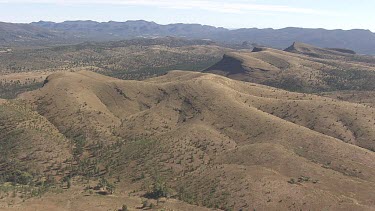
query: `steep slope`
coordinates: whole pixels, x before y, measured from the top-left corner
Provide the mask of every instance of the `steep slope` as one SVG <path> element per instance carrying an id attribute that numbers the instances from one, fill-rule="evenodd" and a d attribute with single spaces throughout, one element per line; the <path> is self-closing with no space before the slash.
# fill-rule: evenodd
<path id="1" fill-rule="evenodd" d="M 20 183 L 27 186 L 32 181 L 36 183 L 41 181 L 42 176 L 58 179 L 65 176 L 63 170 L 67 165 L 66 161 L 71 158 L 70 146 L 70 141 L 65 138 L 50 122 L 32 110 L 28 105 L 23 102 L 15 101 L 6 101 L 4 100 L 0 102 L 0 126 L 1 130 L 0 141 L 0 151 L 1 157 L 0 161 L 1 175 L 0 173 L 1 182 L 9 182 Z"/>
<path id="2" fill-rule="evenodd" d="M 375 57 L 358 55 L 340 52 L 336 50 L 324 49 L 300 43 L 295 43 L 284 51 L 268 48 L 255 48 L 253 52 L 241 51 L 226 54 L 221 61 L 207 69 L 203 72 L 214 73 L 226 76 L 233 79 L 258 83 L 274 86 L 292 91 L 307 92 L 336 91 L 339 90 L 356 90 L 365 91 L 374 90 L 375 88 L 372 82 L 375 78 Z"/>
<path id="3" fill-rule="evenodd" d="M 88 72 L 66 73 L 57 73 L 50 76 L 42 89 L 20 96 L 35 106 L 37 111 L 48 119 L 66 136 L 85 136 L 88 142 L 85 148 L 91 157 L 100 156 L 102 160 L 108 159 L 108 178 L 119 176 L 136 184 L 149 181 L 156 176 L 162 178 L 172 190 L 172 196 L 193 204 L 224 209 L 255 209 L 259 210 L 282 209 L 320 209 L 340 210 L 344 209 L 369 210 L 375 208 L 375 163 L 375 153 L 366 149 L 375 149 L 375 132 L 373 128 L 375 121 L 375 109 L 358 104 L 343 102 L 316 96 L 289 92 L 261 85 L 236 81 L 218 75 L 178 71 L 173 71 L 164 76 L 143 81 L 123 81 Z M 103 145 L 110 151 L 97 152 L 88 150 Z M 135 194 L 145 193 L 140 189 Z"/>

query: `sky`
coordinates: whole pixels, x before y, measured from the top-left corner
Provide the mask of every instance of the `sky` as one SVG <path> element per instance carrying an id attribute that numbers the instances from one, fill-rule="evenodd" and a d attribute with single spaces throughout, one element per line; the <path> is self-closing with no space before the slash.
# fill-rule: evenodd
<path id="1" fill-rule="evenodd" d="M 339 29 L 368 29 L 375 32 L 375 0 L 189 0 L 92 0 L 0 0 L 0 21 L 5 22 L 27 23 L 41 20 L 59 22 L 67 20 L 93 20 L 102 22 L 111 21 L 142 20 L 153 21 L 160 24 L 179 23 L 196 23 L 233 29 L 240 28 L 276 28 L 293 27 Z"/>

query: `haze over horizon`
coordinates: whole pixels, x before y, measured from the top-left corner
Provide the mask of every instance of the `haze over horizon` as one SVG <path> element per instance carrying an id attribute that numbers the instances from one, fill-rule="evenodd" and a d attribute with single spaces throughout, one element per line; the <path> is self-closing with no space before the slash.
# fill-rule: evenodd
<path id="1" fill-rule="evenodd" d="M 0 211 L 91 211 L 114 210 L 120 211 L 171 210 L 179 211 L 292 210 L 375 210 L 375 49 L 374 0 L 76 0 L 0 0 Z"/>
<path id="2" fill-rule="evenodd" d="M 46 21 L 62 22 L 68 20 L 91 20 L 101 22 L 113 21 L 140 20 L 153 21 L 160 24 L 183 23 L 194 23 L 232 29 L 243 28 L 278 28 L 292 27 L 338 29 L 348 30 L 353 29 L 368 29 L 374 32 L 375 28 L 371 22 L 372 18 L 371 8 L 375 8 L 375 2 L 368 0 L 363 0 L 360 5 L 357 1 L 351 0 L 341 1 L 337 0 L 323 1 L 311 1 L 283 0 L 279 1 L 273 0 L 253 0 L 249 1 L 241 0 L 224 1 L 220 0 L 194 0 L 190 2 L 165 0 L 158 1 L 144 0 L 139 1 L 131 0 L 113 0 L 109 1 L 97 0 L 92 1 L 84 0 L 12 0 L 0 0 L 0 21 L 18 23 L 25 23 L 36 22 L 41 20 Z"/>

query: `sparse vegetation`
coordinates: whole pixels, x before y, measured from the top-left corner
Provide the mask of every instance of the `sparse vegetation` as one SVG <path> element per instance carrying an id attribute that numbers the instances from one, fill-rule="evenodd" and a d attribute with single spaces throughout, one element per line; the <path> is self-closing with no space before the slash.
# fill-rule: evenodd
<path id="1" fill-rule="evenodd" d="M 157 177 L 153 180 L 155 180 L 152 186 L 152 190 L 147 193 L 146 192 L 146 197 L 149 198 L 158 199 L 162 197 L 169 197 L 171 193 L 171 192 L 170 188 L 169 188 L 164 180 L 158 177 Z"/>
<path id="2" fill-rule="evenodd" d="M 40 82 L 30 82 L 22 83 L 18 81 L 0 81 L 0 98 L 5 99 L 12 99 L 16 97 L 17 95 L 27 91 L 30 91 L 35 90 L 42 87 L 42 83 Z"/>
<path id="3" fill-rule="evenodd" d="M 263 84 L 295 92 L 312 93 L 328 92 L 332 91 L 347 90 L 367 91 L 375 89 L 374 83 L 371 82 L 375 79 L 374 57 L 361 55 L 343 54 L 333 50 L 319 48 L 301 43 L 296 43 L 285 50 L 293 53 L 267 48 L 251 53 L 247 52 L 234 52 L 226 55 L 220 62 L 205 70 L 205 72 L 215 73 L 239 80 Z"/>
<path id="4" fill-rule="evenodd" d="M 124 79 L 141 80 L 162 75 L 171 70 L 179 69 L 184 70 L 194 70 L 199 71 L 208 67 L 218 61 L 223 53 L 229 49 L 217 46 L 210 45 L 210 42 L 197 40 L 189 40 L 170 38 L 161 38 L 159 39 L 139 39 L 101 43 L 84 43 L 76 45 L 27 49 L 15 49 L 12 53 L 0 54 L 0 67 L 1 73 L 8 75 L 21 73 L 65 71 L 91 70 L 97 72 L 113 77 Z M 43 81 L 30 78 L 21 81 L 15 77 L 15 79 L 5 80 L 0 80 L 0 98 L 10 99 L 15 97 L 21 93 L 39 88 L 43 85 Z"/>
<path id="5" fill-rule="evenodd" d="M 375 110 L 370 105 L 344 102 L 345 96 L 339 100 L 303 93 L 296 93 L 256 84 L 237 81 L 216 75 L 182 71 L 173 71 L 161 77 L 140 81 L 122 81 L 88 71 L 53 73 L 39 90 L 23 94 L 14 100 L 0 100 L 0 193 L 5 201 L 26 200 L 31 197 L 50 197 L 42 203 L 52 203 L 66 207 L 78 204 L 86 208 L 98 204 L 109 209 L 171 209 L 182 206 L 187 210 L 209 209 L 238 210 L 270 209 L 277 207 L 288 210 L 299 209 L 352 208 L 373 207 L 372 198 L 374 191 L 374 162 L 375 134 L 373 129 L 375 122 Z M 284 85 L 297 89 L 305 87 L 303 82 L 285 79 Z M 278 61 L 274 64 L 279 68 L 289 68 L 284 62 Z M 54 201 L 59 197 L 65 197 L 69 204 Z M 41 199 L 36 198 L 25 203 L 39 203 Z M 339 76 L 355 80 L 357 75 Z M 366 75 L 359 75 L 360 81 Z M 266 61 L 272 62 L 273 56 Z"/>

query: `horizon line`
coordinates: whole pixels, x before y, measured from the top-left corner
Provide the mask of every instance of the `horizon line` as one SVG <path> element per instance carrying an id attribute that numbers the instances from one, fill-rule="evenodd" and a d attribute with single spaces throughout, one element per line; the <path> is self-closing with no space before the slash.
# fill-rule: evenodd
<path id="1" fill-rule="evenodd" d="M 370 31 L 371 33 L 375 33 L 371 30 L 370 29 L 358 28 L 345 29 L 339 28 L 329 28 L 317 27 L 319 28 L 313 27 L 288 26 L 279 28 L 266 27 L 262 28 L 258 27 L 247 27 L 235 28 L 231 28 L 220 26 L 209 25 L 207 24 L 195 23 L 179 22 L 162 24 L 164 23 L 156 23 L 158 22 L 142 19 L 131 19 L 122 21 L 110 20 L 106 21 L 102 21 L 87 19 L 86 20 L 80 19 L 75 19 L 77 20 L 73 20 L 55 21 L 43 20 L 28 22 L 4 22 L 0 20 L 0 23 L 21 24 L 30 24 L 42 22 L 53 23 L 59 24 L 67 22 L 89 22 L 104 23 L 108 23 L 112 22 L 121 23 L 131 22 L 142 21 L 150 23 L 154 23 L 158 25 L 164 26 L 180 24 L 191 25 L 198 25 L 212 27 L 219 29 L 226 29 L 231 31 L 235 30 L 248 29 L 252 29 L 267 30 L 265 29 L 280 30 L 289 28 L 304 29 L 313 29 L 317 30 L 320 29 L 330 31 L 342 30 L 343 31 L 352 31 L 359 30 Z"/>

